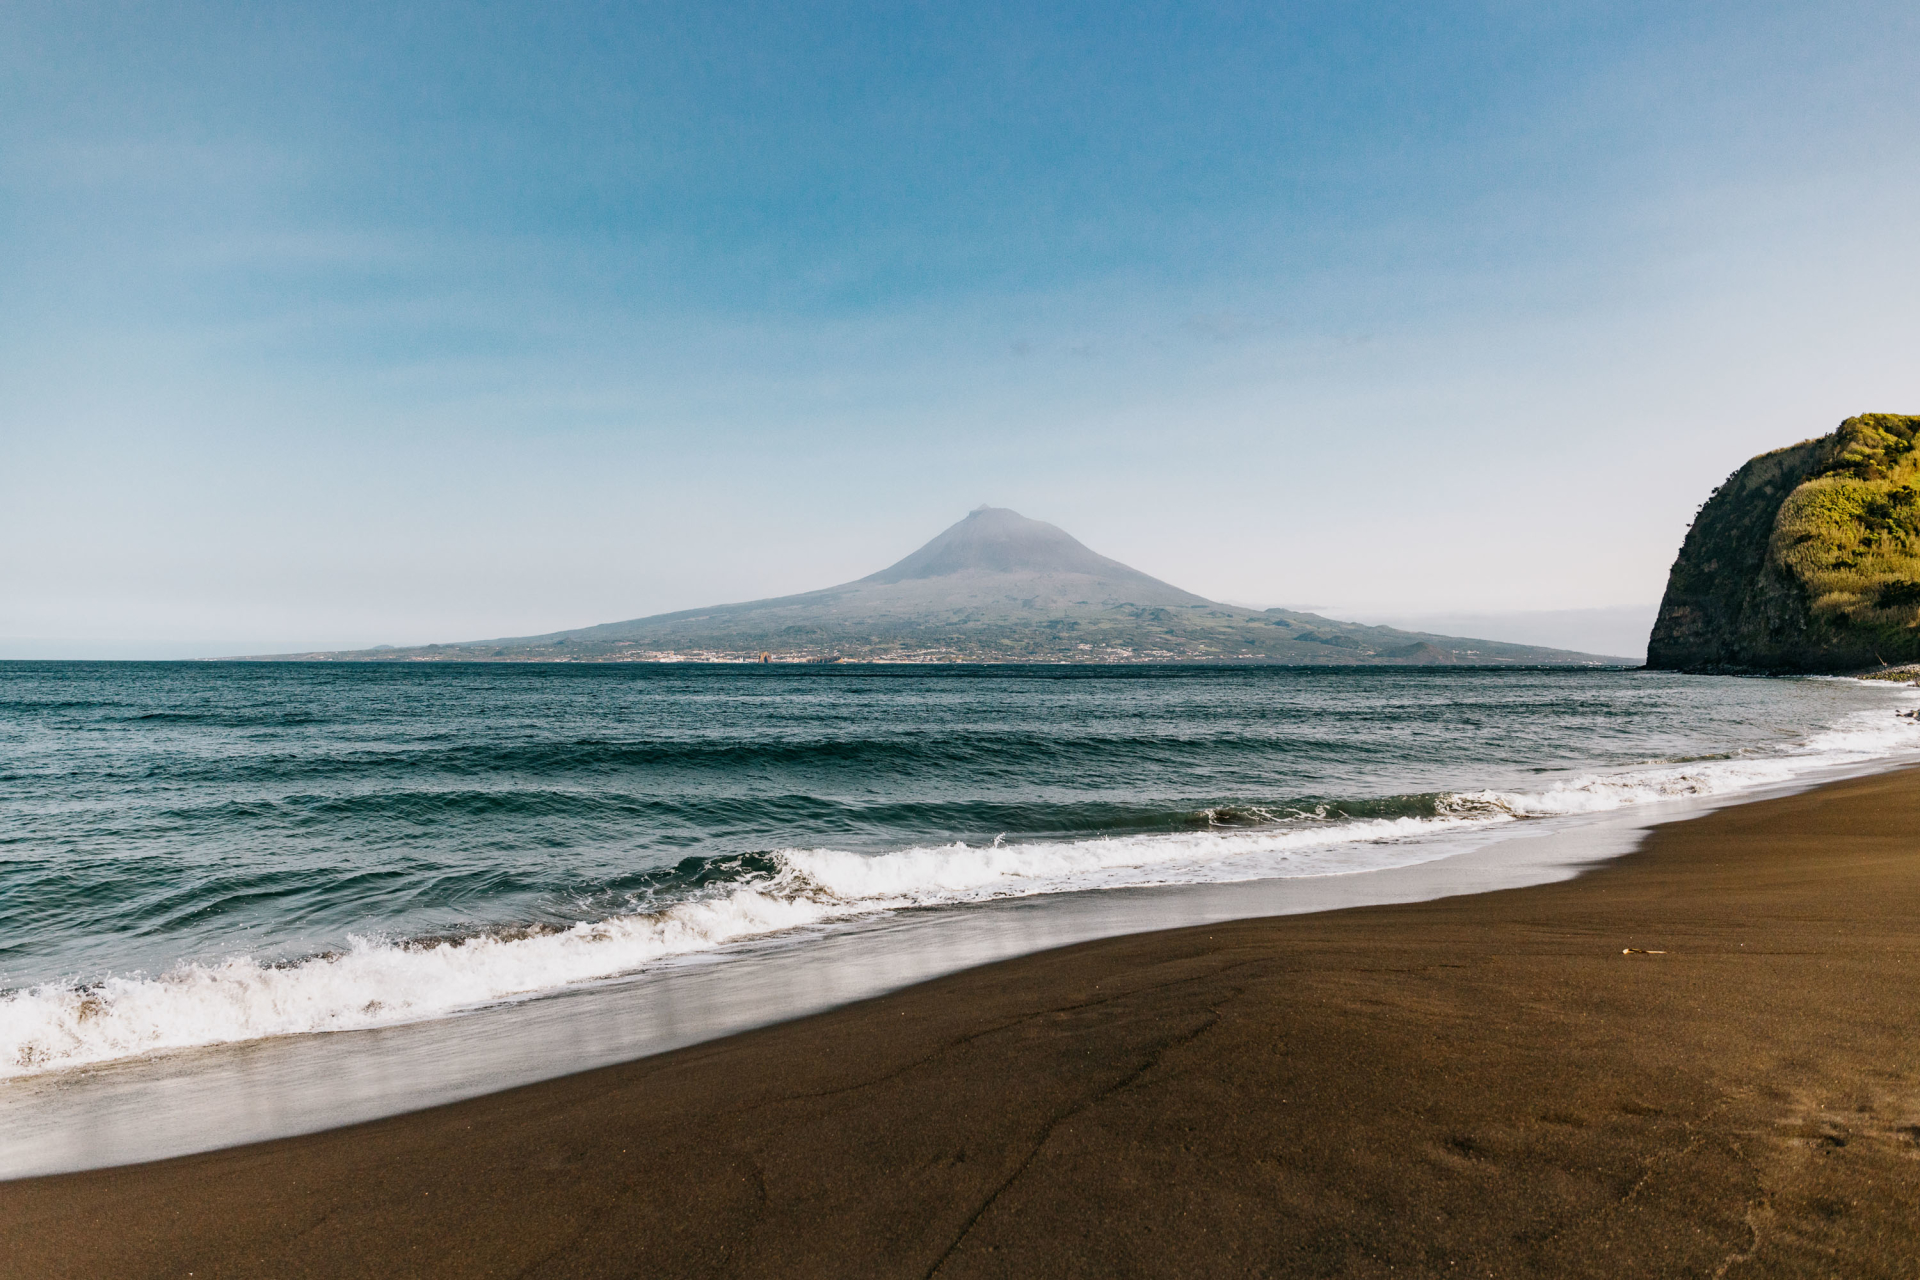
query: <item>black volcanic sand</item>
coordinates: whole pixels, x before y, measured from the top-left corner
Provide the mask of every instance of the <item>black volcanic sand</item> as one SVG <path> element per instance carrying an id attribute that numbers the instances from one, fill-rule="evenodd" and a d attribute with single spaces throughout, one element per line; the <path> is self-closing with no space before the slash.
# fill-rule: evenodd
<path id="1" fill-rule="evenodd" d="M 348 1129 L 146 1165 L 0 1184 L 0 1267 L 8 1276 L 1053 1276 L 1414 1275 L 1914 1277 L 1920 1265 L 1920 771 L 1900 771 L 1661 827 L 1639 852 L 1569 883 L 1423 904 L 1264 920 L 1101 941 L 974 970 L 838 1011 L 663 1056 Z"/>

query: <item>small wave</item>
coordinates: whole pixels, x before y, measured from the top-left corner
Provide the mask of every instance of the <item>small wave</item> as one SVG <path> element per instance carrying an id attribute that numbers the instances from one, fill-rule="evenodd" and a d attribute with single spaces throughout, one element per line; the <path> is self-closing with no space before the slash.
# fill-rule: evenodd
<path id="1" fill-rule="evenodd" d="M 955 731 L 932 739 L 913 735 L 768 738 L 752 741 L 687 738 L 631 739 L 592 738 L 476 744 L 419 742 L 319 756 L 289 751 L 270 751 L 208 760 L 168 762 L 168 778 L 223 783 L 314 781 L 388 775 L 401 768 L 423 776 L 549 779 L 627 778 L 641 772 L 732 777 L 751 770 L 833 773 L 850 769 L 889 774 L 921 774 L 959 768 L 1010 772 L 1034 768 L 1065 770 L 1094 767 L 1118 756 L 1163 762 L 1202 761 L 1214 765 L 1236 757 L 1256 762 L 1302 746 L 1308 738 L 1284 736 L 1158 733 L 1086 733 L 1063 742 L 1058 736 L 1004 729 L 991 731 Z M 135 720 L 225 725 L 198 713 L 150 713 Z M 1317 752 L 1372 754 L 1365 745 L 1311 739 Z M 256 718 L 233 727 L 280 727 L 282 719 Z"/>
<path id="2" fill-rule="evenodd" d="M 186 964 L 158 977 L 115 977 L 92 985 L 46 984 L 0 996 L 0 1077 L 88 1064 L 164 1050 L 283 1035 L 374 1027 L 425 1019 L 632 972 L 656 961 L 711 950 L 741 941 L 883 911 L 1084 889 L 1351 871 L 1378 861 L 1350 856 L 1352 847 L 1400 841 L 1484 818 L 1373 818 L 1321 829 L 1132 836 L 1080 841 L 913 848 L 872 856 L 831 849 L 791 849 L 740 862 L 746 881 L 715 882 L 710 896 L 562 928 L 487 933 L 459 939 L 389 941 L 359 937 L 344 951 L 275 967 L 245 956 L 214 964 Z"/>
<path id="3" fill-rule="evenodd" d="M 1344 873 L 1423 861 L 1452 851 L 1439 837 L 1532 818 L 1584 815 L 1670 799 L 1730 793 L 1785 781 L 1820 768 L 1879 758 L 1920 746 L 1920 724 L 1879 712 L 1857 714 L 1781 753 L 1687 762 L 1575 777 L 1537 791 L 1484 790 L 1285 809 L 1245 806 L 1208 809 L 1196 829 L 1088 839 L 916 847 L 869 855 L 828 848 L 794 849 L 722 860 L 688 859 L 657 884 L 683 899 L 580 923 L 424 939 L 355 938 L 345 950 L 277 966 L 249 957 L 182 965 L 159 976 L 127 975 L 91 984 L 51 983 L 0 994 L 0 1079 L 169 1050 L 276 1036 L 383 1026 L 428 1019 L 634 972 L 656 962 L 873 913 L 1066 891 Z"/>
<path id="4" fill-rule="evenodd" d="M 1719 757 L 1636 768 L 1615 773 L 1581 775 L 1538 792 L 1484 790 L 1459 793 L 1454 799 L 1460 813 L 1476 808 L 1503 811 L 1525 818 L 1587 815 L 1661 801 L 1728 794 L 1787 782 L 1812 771 L 1882 758 L 1920 747 L 1920 725 L 1879 710 L 1856 713 L 1782 751 Z"/>

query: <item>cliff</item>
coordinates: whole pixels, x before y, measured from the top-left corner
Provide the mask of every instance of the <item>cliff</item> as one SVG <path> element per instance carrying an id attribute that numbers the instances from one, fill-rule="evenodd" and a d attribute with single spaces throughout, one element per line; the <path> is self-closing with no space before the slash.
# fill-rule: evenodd
<path id="1" fill-rule="evenodd" d="M 1649 668 L 1734 673 L 1842 672 L 1920 659 L 1920 417 L 1870 413 L 1849 419 L 1829 435 L 1756 457 L 1737 470 L 1704 504 L 1679 551 L 1649 643 Z"/>

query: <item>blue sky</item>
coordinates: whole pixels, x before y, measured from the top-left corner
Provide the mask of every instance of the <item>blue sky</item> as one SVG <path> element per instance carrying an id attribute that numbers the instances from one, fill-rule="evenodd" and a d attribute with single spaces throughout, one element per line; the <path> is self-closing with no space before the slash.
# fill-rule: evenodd
<path id="1" fill-rule="evenodd" d="M 236 641 L 407 643 L 524 633 L 813 587 L 872 572 L 985 501 L 1059 523 L 1101 551 L 1213 597 L 1393 617 L 1649 604 L 1696 505 L 1740 461 L 1868 410 L 1919 411 L 1920 106 L 1906 86 L 1920 58 L 1920 19 L 1911 5 L 309 5 L 99 4 L 10 4 L 0 15 L 0 529 L 0 635 L 165 647 Z"/>

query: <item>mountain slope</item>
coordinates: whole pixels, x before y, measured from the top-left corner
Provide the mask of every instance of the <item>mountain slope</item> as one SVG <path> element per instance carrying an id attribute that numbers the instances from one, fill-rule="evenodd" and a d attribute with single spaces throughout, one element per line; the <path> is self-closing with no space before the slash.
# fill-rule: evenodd
<path id="1" fill-rule="evenodd" d="M 1213 603 L 1092 551 L 1059 528 L 1004 509 L 982 507 L 897 563 L 859 580 L 797 595 L 677 612 L 535 636 L 399 649 L 285 656 L 355 660 L 585 661 L 768 658 L 786 661 L 1264 661 L 1314 665 L 1370 663 L 1604 663 L 1615 659 L 1543 648 L 1362 626 L 1286 610 L 1255 610 Z"/>
<path id="2" fill-rule="evenodd" d="M 1649 644 L 1648 666 L 1662 669 L 1735 672 L 1836 672 L 1920 659 L 1920 417 L 1872 414 L 1848 419 L 1832 434 L 1753 458 L 1730 477 L 1702 508 L 1679 551 Z"/>

